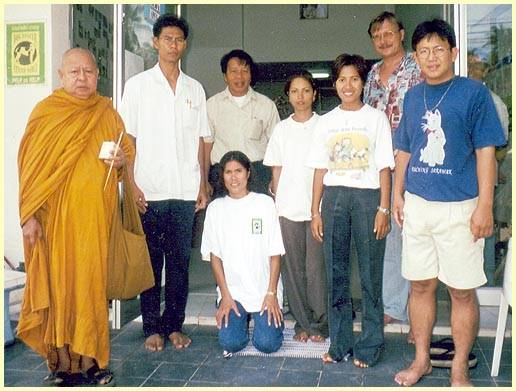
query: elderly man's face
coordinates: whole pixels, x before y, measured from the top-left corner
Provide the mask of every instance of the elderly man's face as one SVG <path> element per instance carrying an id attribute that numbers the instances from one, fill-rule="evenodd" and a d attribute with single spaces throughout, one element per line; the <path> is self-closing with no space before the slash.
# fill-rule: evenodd
<path id="1" fill-rule="evenodd" d="M 376 51 L 383 59 L 403 53 L 403 48 L 404 30 L 399 30 L 398 24 L 386 18 L 381 24 L 376 24 L 371 31 L 373 44 Z"/>
<path id="2" fill-rule="evenodd" d="M 87 99 L 95 93 L 97 88 L 98 70 L 94 61 L 91 56 L 86 51 L 80 50 L 72 50 L 67 53 L 63 59 L 61 68 L 58 73 L 65 91 L 76 98 L 83 99 Z"/>

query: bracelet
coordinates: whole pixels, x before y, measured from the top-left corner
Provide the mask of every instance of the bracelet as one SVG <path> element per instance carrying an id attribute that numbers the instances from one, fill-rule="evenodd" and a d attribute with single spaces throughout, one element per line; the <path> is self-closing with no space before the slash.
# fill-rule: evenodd
<path id="1" fill-rule="evenodd" d="M 265 294 L 267 295 L 276 296 L 276 292 L 272 291 L 269 291 Z"/>
<path id="2" fill-rule="evenodd" d="M 380 212 L 388 216 L 389 214 L 390 216 L 390 209 L 381 207 L 382 206 L 378 206 L 377 209 Z"/>
<path id="3" fill-rule="evenodd" d="M 317 213 L 313 215 L 312 214 L 311 219 L 322 216 L 319 214 L 321 213 Z"/>

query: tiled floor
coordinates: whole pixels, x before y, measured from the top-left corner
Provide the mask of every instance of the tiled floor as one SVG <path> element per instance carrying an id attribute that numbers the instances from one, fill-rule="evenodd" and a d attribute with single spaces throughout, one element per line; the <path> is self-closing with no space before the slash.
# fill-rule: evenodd
<path id="1" fill-rule="evenodd" d="M 411 362 L 414 352 L 413 346 L 406 343 L 407 324 L 394 323 L 386 327 L 386 346 L 382 359 L 374 368 L 358 369 L 349 362 L 323 365 L 320 359 L 308 359 L 265 357 L 241 357 L 235 356 L 228 360 L 222 358 L 218 343 L 214 317 L 214 284 L 208 264 L 194 258 L 191 263 L 190 288 L 184 331 L 192 337 L 193 343 L 186 351 L 176 351 L 168 344 L 163 352 L 155 353 L 146 352 L 143 346 L 144 340 L 140 322 L 132 321 L 119 330 L 112 331 L 111 368 L 114 372 L 117 386 L 291 386 L 323 387 L 330 386 L 395 386 L 393 375 Z M 481 329 L 473 350 L 478 359 L 478 366 L 470 371 L 472 380 L 475 386 L 512 386 L 512 337 L 507 337 L 504 343 L 499 376 L 491 379 L 490 372 L 494 341 L 494 331 L 496 327 L 497 309 L 489 307 L 481 309 Z M 43 360 L 19 341 L 4 349 L 4 386 L 41 386 L 48 370 Z M 439 299 L 438 318 L 434 332 L 434 340 L 443 335 L 449 335 L 449 302 Z M 448 386 L 449 369 L 434 369 L 432 373 L 420 381 L 417 386 Z M 286 327 L 293 327 L 292 318 L 287 314 Z M 509 316 L 507 334 L 511 335 L 511 316 Z M 17 319 L 16 309 L 12 306 L 13 319 Z M 354 330 L 360 330 L 357 322 Z"/>
<path id="2" fill-rule="evenodd" d="M 409 364 L 413 356 L 413 347 L 405 342 L 405 335 L 387 332 L 385 352 L 381 361 L 376 367 L 365 369 L 358 369 L 349 362 L 325 365 L 318 359 L 277 358 L 265 357 L 233 357 L 229 359 L 223 359 L 217 341 L 217 330 L 214 326 L 186 325 L 185 330 L 193 339 L 192 345 L 184 351 L 175 351 L 168 343 L 164 351 L 156 353 L 147 352 L 143 347 L 143 339 L 140 322 L 131 322 L 118 331 L 112 333 L 111 369 L 115 372 L 117 386 L 305 386 L 309 387 L 342 386 L 395 386 L 393 379 L 395 372 Z M 47 371 L 43 360 L 18 341 L 14 345 L 5 348 L 4 375 L 4 386 L 41 386 Z M 471 377 L 475 386 L 512 386 L 512 370 L 511 337 L 505 340 L 499 377 L 490 378 L 490 362 L 493 352 L 493 338 L 478 337 L 473 351 L 478 357 L 478 366 L 471 370 Z M 432 373 L 421 380 L 417 386 L 448 386 L 449 369 L 434 369 Z"/>

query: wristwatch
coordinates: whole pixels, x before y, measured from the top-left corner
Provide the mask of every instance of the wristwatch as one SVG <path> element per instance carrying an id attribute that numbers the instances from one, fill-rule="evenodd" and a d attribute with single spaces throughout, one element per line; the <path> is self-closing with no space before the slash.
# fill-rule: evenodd
<path id="1" fill-rule="evenodd" d="M 380 205 L 379 207 L 378 205 L 377 210 L 386 215 L 390 215 L 390 209 L 381 207 Z"/>

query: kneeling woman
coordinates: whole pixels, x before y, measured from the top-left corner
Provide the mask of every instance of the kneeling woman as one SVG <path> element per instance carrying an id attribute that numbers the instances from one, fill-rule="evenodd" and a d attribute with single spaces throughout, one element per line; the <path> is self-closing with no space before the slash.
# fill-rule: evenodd
<path id="1" fill-rule="evenodd" d="M 222 172 L 220 176 L 223 180 L 227 195 L 212 202 L 207 209 L 202 240 L 201 251 L 204 260 L 210 260 L 218 291 L 218 307 L 216 319 L 219 330 L 219 342 L 224 350 L 230 353 L 236 352 L 244 348 L 249 341 L 248 330 L 248 315 L 254 320 L 254 330 L 252 342 L 257 349 L 265 353 L 271 353 L 280 349 L 283 339 L 283 317 L 280 304 L 283 300 L 280 278 L 280 256 L 284 254 L 284 250 L 277 213 L 272 199 L 266 195 L 250 192 L 248 188 L 251 163 L 246 155 L 238 151 L 230 151 L 223 156 L 220 162 Z"/>
<path id="2" fill-rule="evenodd" d="M 362 92 L 367 73 L 366 63 L 361 56 L 342 54 L 335 60 L 333 71 L 335 89 L 341 101 L 340 105 L 320 118 L 315 129 L 312 147 L 309 154 L 308 165 L 315 168 L 313 187 L 311 229 L 315 238 L 323 243 L 329 299 L 328 315 L 331 345 L 329 351 L 323 358 L 324 362 L 340 361 L 350 354 L 354 356 L 354 364 L 359 367 L 372 366 L 377 362 L 384 343 L 383 328 L 382 280 L 385 237 L 389 231 L 390 171 L 394 164 L 390 128 L 386 114 L 362 103 Z M 356 245 L 362 292 L 362 331 L 357 341 L 353 344 L 352 308 L 350 290 L 350 242 L 352 234 Z M 322 204 L 319 212 L 321 197 Z"/>

